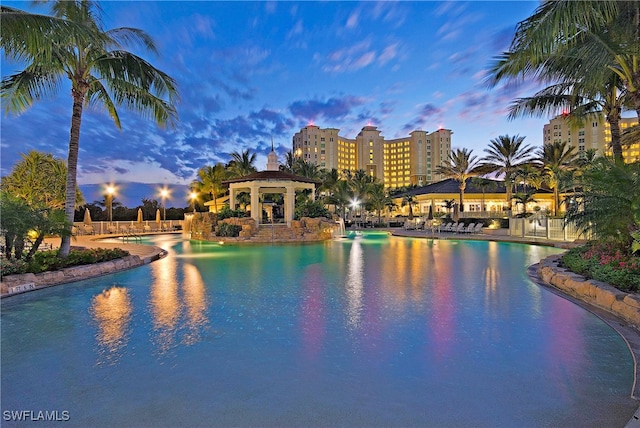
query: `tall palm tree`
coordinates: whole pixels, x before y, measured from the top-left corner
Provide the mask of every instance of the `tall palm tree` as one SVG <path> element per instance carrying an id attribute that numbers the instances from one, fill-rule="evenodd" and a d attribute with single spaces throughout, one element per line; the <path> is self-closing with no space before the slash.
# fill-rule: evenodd
<path id="1" fill-rule="evenodd" d="M 219 212 L 217 203 L 217 199 L 223 190 L 222 182 L 226 179 L 228 174 L 224 164 L 219 162 L 212 166 L 206 166 L 199 169 L 198 174 L 199 179 L 192 184 L 201 192 L 209 194 L 214 202 L 214 208 L 216 213 Z"/>
<path id="2" fill-rule="evenodd" d="M 248 175 L 256 172 L 257 170 L 255 166 L 256 157 L 256 153 L 251 153 L 250 149 L 247 149 L 240 152 L 235 151 L 231 153 L 231 160 L 228 165 L 230 176 L 235 177 L 240 177 Z"/>
<path id="3" fill-rule="evenodd" d="M 343 220 L 345 219 L 346 211 L 347 206 L 353 201 L 354 196 L 349 184 L 346 180 L 339 180 L 336 184 L 333 190 L 330 194 L 325 197 L 325 203 L 331 205 L 335 205 L 337 210 L 341 211 Z"/>
<path id="4" fill-rule="evenodd" d="M 279 166 L 279 170 L 284 172 L 293 173 L 294 163 L 295 165 L 295 160 L 296 160 L 292 151 L 287 151 L 285 155 L 285 162 L 280 164 Z"/>
<path id="5" fill-rule="evenodd" d="M 469 150 L 465 148 L 459 149 L 459 148 L 448 153 L 448 165 L 441 165 L 437 167 L 435 172 L 448 178 L 452 178 L 459 182 L 459 198 L 460 212 L 464 211 L 464 193 L 467 183 L 467 179 L 481 174 L 481 165 L 477 157 L 472 155 L 473 150 Z"/>
<path id="6" fill-rule="evenodd" d="M 519 23 L 509 51 L 502 54 L 494 64 L 490 83 L 495 85 L 498 81 L 533 77 L 542 82 L 557 82 L 577 87 L 577 93 L 600 91 L 608 94 L 611 90 L 602 90 L 611 82 L 611 73 L 619 81 L 624 92 L 628 94 L 632 106 L 640 116 L 640 55 L 638 18 L 640 14 L 640 2 L 634 1 L 599 0 L 595 1 L 564 1 L 542 2 L 531 17 Z M 616 136 L 612 135 L 612 147 L 615 158 L 620 160 L 622 152 Z"/>
<path id="7" fill-rule="evenodd" d="M 156 53 L 155 45 L 149 36 L 141 30 L 130 28 L 120 28 L 105 30 L 101 27 L 100 10 L 92 1 L 52 1 L 52 16 L 37 16 L 4 6 L 0 9 L 2 22 L 0 43 L 7 57 L 19 63 L 27 63 L 23 71 L 3 78 L 1 92 L 7 110 L 12 113 L 20 113 L 28 109 L 34 102 L 55 95 L 65 77 L 71 81 L 72 115 L 67 164 L 65 214 L 70 225 L 73 221 L 76 198 L 77 170 L 81 122 L 84 106 L 89 105 L 103 105 L 117 127 L 122 128 L 116 107 L 120 105 L 154 119 L 158 125 L 172 125 L 178 117 L 174 104 L 177 98 L 176 82 L 170 77 L 142 58 L 124 49 L 130 44 L 139 45 L 151 52 Z M 70 234 L 63 234 L 59 255 L 66 258 L 70 249 Z"/>
<path id="8" fill-rule="evenodd" d="M 490 172 L 502 175 L 505 185 L 508 208 L 511 210 L 512 198 L 512 185 L 516 169 L 521 165 L 531 161 L 533 154 L 533 147 L 524 144 L 525 137 L 516 135 L 511 137 L 508 135 L 503 135 L 491 140 L 488 148 L 483 150 L 488 154 L 481 159 L 482 166 L 486 172 Z"/>
<path id="9" fill-rule="evenodd" d="M 316 180 L 320 180 L 322 175 L 321 171 L 317 165 L 302 159 L 295 159 L 293 166 L 293 173 L 304 177 Z"/>
<path id="10" fill-rule="evenodd" d="M 539 162 L 541 163 L 548 184 L 554 193 L 554 215 L 557 216 L 560 203 L 559 196 L 563 171 L 574 168 L 577 164 L 578 155 L 573 146 L 568 146 L 567 141 L 562 142 L 546 143 L 537 153 Z"/>

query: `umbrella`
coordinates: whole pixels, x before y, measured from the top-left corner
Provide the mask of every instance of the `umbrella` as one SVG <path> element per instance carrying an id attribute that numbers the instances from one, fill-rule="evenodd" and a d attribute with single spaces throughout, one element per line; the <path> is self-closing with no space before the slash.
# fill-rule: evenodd
<path id="1" fill-rule="evenodd" d="M 138 209 L 137 218 L 137 223 L 142 224 L 143 222 L 143 213 L 141 208 Z"/>
<path id="2" fill-rule="evenodd" d="M 92 221 L 89 209 L 85 209 L 85 210 L 83 222 L 86 225 L 91 225 L 92 223 Z"/>
<path id="3" fill-rule="evenodd" d="M 160 209 L 157 209 L 156 214 L 156 223 L 160 224 L 161 222 L 161 216 Z"/>
<path id="4" fill-rule="evenodd" d="M 432 203 L 429 207 L 429 209 L 427 219 L 429 220 L 433 220 L 433 200 Z"/>

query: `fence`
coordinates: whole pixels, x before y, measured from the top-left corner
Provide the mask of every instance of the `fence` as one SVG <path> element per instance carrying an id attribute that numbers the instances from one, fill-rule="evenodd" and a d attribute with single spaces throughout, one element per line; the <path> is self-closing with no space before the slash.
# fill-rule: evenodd
<path id="1" fill-rule="evenodd" d="M 139 233 L 148 232 L 171 231 L 182 229 L 184 220 L 169 220 L 159 223 L 154 220 L 148 220 L 141 223 L 134 221 L 115 221 L 109 222 L 97 221 L 93 221 L 89 227 L 82 222 L 73 222 L 74 230 L 76 235 L 96 234 L 100 235 L 117 234 L 133 232 Z"/>
<path id="2" fill-rule="evenodd" d="M 513 236 L 533 238 L 542 238 L 550 240 L 565 241 L 573 241 L 577 239 L 588 239 L 587 235 L 579 233 L 575 225 L 569 223 L 565 223 L 564 219 L 549 218 L 545 216 L 535 216 L 527 218 L 509 218 L 509 235 Z"/>

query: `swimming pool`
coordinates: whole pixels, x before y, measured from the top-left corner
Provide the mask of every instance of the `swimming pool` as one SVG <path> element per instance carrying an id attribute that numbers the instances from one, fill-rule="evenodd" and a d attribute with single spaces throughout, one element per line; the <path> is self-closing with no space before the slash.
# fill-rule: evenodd
<path id="1" fill-rule="evenodd" d="M 597 317 L 528 280 L 524 269 L 557 249 L 506 243 L 363 236 L 315 244 L 242 247 L 182 240 L 179 236 L 158 236 L 147 241 L 168 250 L 169 256 L 140 268 L 1 300 L 3 426 L 43 426 L 41 421 L 11 422 L 6 412 L 27 410 L 31 419 L 43 410 L 69 419 L 63 426 L 593 426 L 624 426 L 638 406 L 630 397 L 633 378 L 633 360 L 623 340 Z"/>

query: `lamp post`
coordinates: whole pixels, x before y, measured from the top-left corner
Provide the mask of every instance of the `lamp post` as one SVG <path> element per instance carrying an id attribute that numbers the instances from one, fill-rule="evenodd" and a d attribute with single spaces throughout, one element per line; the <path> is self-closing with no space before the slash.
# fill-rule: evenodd
<path id="1" fill-rule="evenodd" d="M 357 199 L 356 199 L 352 201 L 351 205 L 353 209 L 354 213 L 354 221 L 355 227 L 357 230 L 358 226 L 357 210 L 360 203 L 361 202 Z"/>
<path id="2" fill-rule="evenodd" d="M 168 195 L 169 192 L 165 189 L 162 189 L 161 192 L 162 201 L 163 209 L 163 221 L 166 222 L 166 205 L 165 200 Z"/>
<path id="3" fill-rule="evenodd" d="M 108 185 L 106 189 L 107 191 L 107 203 L 108 217 L 109 225 L 111 225 L 112 221 L 112 215 L 113 195 L 115 191 L 115 190 L 114 186 L 110 185 Z"/>
<path id="4" fill-rule="evenodd" d="M 194 191 L 193 190 L 190 194 L 190 198 L 193 205 L 193 211 L 195 214 L 196 210 L 195 205 L 195 201 L 197 197 L 197 193 Z"/>

